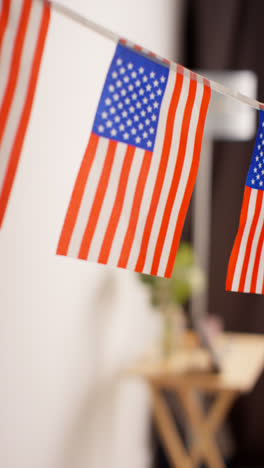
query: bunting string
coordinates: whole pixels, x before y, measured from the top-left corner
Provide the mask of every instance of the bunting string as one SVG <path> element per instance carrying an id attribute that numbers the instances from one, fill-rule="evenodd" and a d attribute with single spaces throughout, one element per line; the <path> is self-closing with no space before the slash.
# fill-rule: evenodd
<path id="1" fill-rule="evenodd" d="M 135 46 L 135 44 L 111 30 L 87 18 L 73 10 L 59 3 L 55 0 L 39 0 L 49 4 L 56 11 L 101 35 L 115 42 L 119 42 L 120 41 L 129 45 Z M 192 73 L 192 77 L 195 75 L 197 82 L 203 83 L 207 80 L 210 84 L 211 89 L 221 94 L 232 98 L 258 110 L 264 110 L 264 103 L 251 98 L 237 91 L 227 87 L 222 84 L 212 80 L 210 80 L 200 74 Z M 171 68 L 174 64 L 175 68 L 180 66 L 171 60 L 165 59 L 157 54 L 146 49 L 140 46 L 136 46 L 136 48 L 144 54 L 150 55 L 157 60 L 168 64 Z M 182 70 L 187 70 L 184 66 Z"/>

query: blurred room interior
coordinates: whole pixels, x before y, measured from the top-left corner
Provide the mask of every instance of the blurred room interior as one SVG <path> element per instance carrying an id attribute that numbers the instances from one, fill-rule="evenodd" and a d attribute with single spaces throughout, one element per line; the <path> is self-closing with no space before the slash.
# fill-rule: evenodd
<path id="1" fill-rule="evenodd" d="M 245 181 L 253 149 L 257 124 L 257 112 L 250 110 L 249 122 L 254 122 L 248 135 L 212 135 L 204 140 L 203 156 L 210 155 L 209 179 L 201 183 L 208 188 L 205 205 L 200 207 L 210 221 L 207 233 L 205 223 L 197 221 L 203 258 L 194 249 L 194 202 L 192 198 L 183 230 L 182 247 L 176 261 L 174 279 L 154 282 L 135 273 L 55 256 L 56 244 L 72 185 L 73 174 L 77 173 L 90 130 L 104 79 L 104 69 L 115 47 L 104 38 L 57 13 L 51 23 L 33 110 L 34 116 L 28 130 L 19 171 L 4 226 L 0 235 L 0 305 L 1 316 L 0 339 L 1 372 L 0 399 L 0 467 L 9 468 L 176 468 L 153 414 L 153 402 L 159 404 L 151 392 L 145 375 L 131 375 L 130 369 L 146 352 L 163 339 L 160 352 L 164 358 L 184 346 L 186 330 L 197 330 L 194 318 L 195 307 L 214 328 L 237 334 L 264 334 L 263 299 L 261 295 L 225 292 L 226 269 L 238 226 Z M 61 4 L 159 54 L 203 74 L 214 72 L 220 81 L 222 72 L 251 72 L 243 89 L 262 102 L 264 94 L 261 35 L 264 4 L 259 0 L 135 0 L 131 3 L 127 0 L 60 0 Z M 238 393 L 214 438 L 223 462 L 207 466 L 237 468 L 264 468 L 264 407 L 263 402 L 264 378 L 259 368 L 249 391 Z M 186 422 L 186 413 L 173 391 L 165 386 L 161 392 L 168 410 L 187 448 L 192 445 L 194 438 Z M 168 296 L 177 305 L 177 320 L 170 324 L 177 339 L 176 347 L 171 350 L 164 332 L 171 312 L 161 313 Z M 207 413 L 213 401 L 212 396 L 200 397 L 201 408 Z M 239 86 L 234 75 L 228 75 L 228 87 Z M 214 460 L 214 442 L 206 440 L 212 453 L 205 462 Z M 263 343 L 257 341 L 258 354 L 262 356 Z M 192 301 L 193 288 L 198 290 L 198 299 Z M 191 465 L 186 457 L 186 468 L 203 464 Z"/>

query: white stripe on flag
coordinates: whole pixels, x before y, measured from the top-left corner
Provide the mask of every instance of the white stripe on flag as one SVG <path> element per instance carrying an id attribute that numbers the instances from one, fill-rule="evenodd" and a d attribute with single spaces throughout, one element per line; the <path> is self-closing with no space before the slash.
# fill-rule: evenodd
<path id="1" fill-rule="evenodd" d="M 192 111 L 188 135 L 183 167 L 176 196 L 174 202 L 166 236 L 162 251 L 158 272 L 159 275 L 164 275 L 167 266 L 168 258 L 168 254 L 170 251 L 173 239 L 176 223 L 182 203 L 186 187 L 188 180 L 193 159 L 195 137 L 200 114 L 200 110 L 204 89 L 204 85 L 198 82 L 197 84 L 196 94 Z"/>
<path id="2" fill-rule="evenodd" d="M 43 6 L 42 2 L 34 1 L 31 10 L 21 59 L 17 83 L 10 110 L 3 135 L 3 138 L 0 147 L 0 187 L 2 187 L 3 181 L 5 176 L 6 170 L 14 140 L 14 136 L 19 124 L 28 88 L 28 84 L 31 72 L 31 64 L 33 59 L 39 32 L 39 28 L 42 18 Z"/>
<path id="3" fill-rule="evenodd" d="M 139 175 L 145 151 L 139 148 L 136 148 L 127 184 L 125 196 L 122 211 L 113 241 L 110 253 L 107 264 L 111 266 L 117 266 L 121 251 L 121 250 L 128 226 L 129 221 L 133 203 L 134 196 Z"/>
<path id="4" fill-rule="evenodd" d="M 128 145 L 124 143 L 120 142 L 117 145 L 114 157 L 113 165 L 111 171 L 111 172 L 100 213 L 94 234 L 92 240 L 87 260 L 98 261 L 99 254 L 101 249 L 104 238 L 105 233 L 115 200 L 123 162 L 125 157 Z M 94 183 L 94 194 L 96 193 L 97 187 Z"/>
<path id="5" fill-rule="evenodd" d="M 107 149 L 109 142 L 107 138 L 100 137 L 96 151 L 93 163 L 87 180 L 80 207 L 76 221 L 74 227 L 69 246 L 67 255 L 73 257 L 78 257 L 79 250 L 81 245 L 86 226 L 93 202 L 95 192 L 95 188 L 98 185 L 103 167 L 105 158 L 101 158 L 104 154 L 106 158 Z M 97 158 L 97 154 L 99 155 Z"/>
<path id="6" fill-rule="evenodd" d="M 20 19 L 21 12 L 23 0 L 16 0 L 16 2 L 11 2 L 7 27 L 3 39 L 0 56 L 0 71 L 1 69 L 0 78 L 0 105 L 1 105 L 5 91 L 9 76 L 10 71 L 10 67 L 13 54 L 13 50 L 15 39 L 17 34 L 17 30 Z"/>
<path id="7" fill-rule="evenodd" d="M 155 183 L 157 177 L 163 145 L 165 132 L 166 132 L 166 125 L 168 113 L 175 84 L 175 71 L 170 71 L 168 78 L 167 84 L 160 110 L 160 116 L 157 131 L 155 146 L 153 151 L 151 164 L 140 208 L 138 221 L 133 243 L 127 265 L 127 268 L 134 270 L 136 265 L 140 249 L 146 219 L 150 206 Z"/>
<path id="8" fill-rule="evenodd" d="M 245 283 L 244 288 L 244 292 L 250 292 L 250 287 L 251 283 L 254 264 L 256 256 L 256 252 L 258 244 L 260 234 L 263 226 L 264 216 L 264 199 L 262 199 L 262 203 L 256 228 L 251 248 L 249 261 L 247 271 Z M 262 282 L 263 280 L 263 275 L 262 277 Z"/>
<path id="9" fill-rule="evenodd" d="M 246 223 L 241 241 L 237 260 L 231 290 L 234 291 L 238 291 L 244 260 L 248 239 L 253 217 L 255 212 L 255 208 L 257 195 L 257 190 L 251 190 L 250 198 L 248 207 Z"/>
<path id="10" fill-rule="evenodd" d="M 173 137 L 172 139 L 169 157 L 168 164 L 159 202 L 156 213 L 149 242 L 144 270 L 142 271 L 150 272 L 157 241 L 166 204 L 169 191 L 171 185 L 178 152 L 181 132 L 181 127 L 189 89 L 190 82 L 189 78 L 184 78 L 180 97 L 173 125 Z M 165 135 L 160 135 L 163 140 Z M 175 75 L 174 69 L 171 73 Z"/>
<path id="11" fill-rule="evenodd" d="M 260 257 L 259 267 L 258 272 L 256 286 L 256 293 L 262 294 L 263 285 L 264 273 L 264 243 L 263 243 L 261 252 Z"/>

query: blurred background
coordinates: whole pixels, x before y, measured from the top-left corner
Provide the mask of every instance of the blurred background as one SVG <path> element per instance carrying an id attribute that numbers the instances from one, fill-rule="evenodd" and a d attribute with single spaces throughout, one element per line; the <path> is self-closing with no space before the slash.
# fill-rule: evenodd
<path id="1" fill-rule="evenodd" d="M 0 466 L 4 468 L 161 468 L 170 466 L 153 424 L 149 394 L 144 383 L 123 376 L 122 370 L 158 338 L 161 327 L 161 317 L 151 303 L 151 290 L 135 274 L 75 260 L 55 256 L 55 250 L 74 181 L 84 153 L 104 79 L 104 71 L 110 63 L 115 45 L 104 38 L 58 14 L 53 14 L 45 48 L 34 106 L 13 191 L 5 221 L 0 233 L 0 376 Z M 257 99 L 264 100 L 264 66 L 262 62 L 262 19 L 264 15 L 264 4 L 259 0 L 196 0 L 96 0 L 59 0 L 62 4 L 146 47 L 191 69 L 212 71 L 249 70 L 256 73 L 258 84 Z M 236 141 L 215 138 L 213 146 L 211 192 L 210 199 L 211 213 L 206 313 L 218 316 L 223 322 L 225 331 L 264 333 L 263 297 L 257 295 L 226 293 L 224 289 L 228 261 L 237 230 L 244 186 L 255 139 Z M 263 434 L 264 430 L 263 375 L 251 394 L 239 398 L 231 412 L 226 429 L 232 448 L 226 457 L 230 467 L 264 468 Z M 193 245 L 193 203 L 185 223 L 183 239 Z M 187 300 L 185 308 L 186 318 L 190 323 L 190 305 Z"/>

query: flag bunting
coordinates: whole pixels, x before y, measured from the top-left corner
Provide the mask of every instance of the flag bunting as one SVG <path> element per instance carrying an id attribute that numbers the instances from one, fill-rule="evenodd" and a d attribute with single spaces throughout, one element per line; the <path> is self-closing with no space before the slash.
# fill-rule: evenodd
<path id="1" fill-rule="evenodd" d="M 250 166 L 246 181 L 242 206 L 238 231 L 236 237 L 229 262 L 226 284 L 226 290 L 231 291 L 246 292 L 264 294 L 264 202 L 263 198 L 264 188 L 264 111 L 259 111 L 259 126 Z"/>
<path id="2" fill-rule="evenodd" d="M 42 2 L 30 0 L 3 0 L 0 13 L 0 226 L 2 224 L 10 194 L 15 177 L 31 112 L 44 45 L 49 23 L 50 11 L 49 5 Z"/>
<path id="3" fill-rule="evenodd" d="M 182 229 L 197 173 L 204 126 L 211 90 L 207 80 L 197 81 L 195 73 L 178 66 L 171 66 L 139 48 L 123 41 L 118 43 L 105 81 L 88 144 L 74 188 L 57 249 L 57 254 L 69 256 L 165 277 L 171 276 Z"/>

